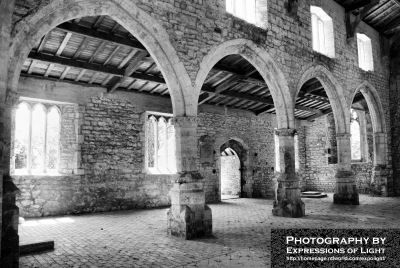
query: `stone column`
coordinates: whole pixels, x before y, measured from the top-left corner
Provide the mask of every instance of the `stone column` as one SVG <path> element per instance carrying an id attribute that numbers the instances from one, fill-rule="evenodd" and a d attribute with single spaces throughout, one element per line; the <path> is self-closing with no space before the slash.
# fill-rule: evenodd
<path id="1" fill-rule="evenodd" d="M 10 176 L 10 155 L 11 135 L 11 126 L 12 106 L 16 99 L 16 94 L 7 91 L 7 81 L 8 65 L 9 61 L 10 35 L 12 27 L 12 17 L 14 9 L 15 0 L 9 0 L 7 1 L 0 1 L 0 166 L 0 231 L 1 235 L 0 242 L 0 267 L 4 268 L 13 267 L 18 267 L 19 253 L 18 220 L 18 209 L 15 205 L 15 196 L 18 190 L 13 183 Z"/>
<path id="2" fill-rule="evenodd" d="M 359 196 L 356 187 L 354 174 L 351 169 L 351 139 L 350 141 L 351 134 L 345 133 L 339 133 L 336 135 L 337 139 L 337 144 L 338 158 L 336 180 L 335 191 L 333 199 L 334 204 L 344 204 L 359 205 Z"/>
<path id="3" fill-rule="evenodd" d="M 374 163 L 372 174 L 372 179 L 371 183 L 373 187 L 375 193 L 382 196 L 389 196 L 388 189 L 388 185 L 387 181 L 388 171 L 386 167 L 386 153 L 387 138 L 386 133 L 374 133 L 373 136 Z"/>
<path id="4" fill-rule="evenodd" d="M 278 138 L 278 148 L 277 152 L 278 164 L 276 168 L 275 198 L 276 198 L 272 212 L 274 216 L 289 217 L 301 217 L 305 215 L 305 206 L 301 198 L 301 193 L 299 185 L 299 179 L 296 175 L 295 170 L 295 161 L 294 138 L 295 129 L 279 129 L 274 131 Z"/>
<path id="5" fill-rule="evenodd" d="M 205 203 L 204 180 L 198 171 L 196 162 L 198 153 L 197 144 L 197 133 L 198 117 L 175 117 L 171 120 L 175 128 L 176 150 L 176 165 L 178 174 L 171 190 L 171 207 L 167 214 L 167 226 L 168 234 L 185 239 L 191 239 L 203 236 L 208 236 L 212 234 L 212 216 L 211 209 Z"/>

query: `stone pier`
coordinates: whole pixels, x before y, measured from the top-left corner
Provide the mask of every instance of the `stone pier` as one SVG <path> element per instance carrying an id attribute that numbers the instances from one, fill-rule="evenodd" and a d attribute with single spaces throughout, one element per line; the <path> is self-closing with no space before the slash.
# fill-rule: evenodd
<path id="1" fill-rule="evenodd" d="M 342 204 L 359 205 L 359 196 L 356 187 L 355 178 L 354 174 L 351 169 L 351 139 L 350 141 L 351 134 L 345 133 L 337 133 L 337 142 L 338 158 L 336 178 L 335 192 L 333 198 L 333 204 Z"/>
<path id="2" fill-rule="evenodd" d="M 289 217 L 301 217 L 305 215 L 305 206 L 301 198 L 301 192 L 299 186 L 299 179 L 296 175 L 295 170 L 295 162 L 294 139 L 295 129 L 279 129 L 274 132 L 278 137 L 279 142 L 278 149 L 278 164 L 276 168 L 275 198 L 276 198 L 272 212 L 274 216 Z"/>
<path id="3" fill-rule="evenodd" d="M 191 239 L 203 236 L 208 236 L 212 234 L 212 214 L 211 210 L 205 203 L 204 180 L 197 170 L 196 162 L 197 154 L 197 134 L 198 117 L 175 117 L 172 122 L 175 127 L 176 147 L 176 163 L 178 175 L 171 191 L 171 207 L 167 214 L 167 226 L 168 234 L 185 239 Z"/>

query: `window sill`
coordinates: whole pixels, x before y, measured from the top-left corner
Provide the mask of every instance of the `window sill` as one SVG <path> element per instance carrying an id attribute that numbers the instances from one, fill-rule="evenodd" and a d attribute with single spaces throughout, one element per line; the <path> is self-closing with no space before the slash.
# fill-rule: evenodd
<path id="1" fill-rule="evenodd" d="M 351 162 L 352 166 L 353 164 L 358 165 L 368 164 L 369 162 L 362 161 L 361 163 L 361 161 L 353 160 Z"/>
<path id="2" fill-rule="evenodd" d="M 172 172 L 167 169 L 148 168 L 146 172 L 146 174 L 155 175 L 171 175 L 176 174 L 176 172 Z"/>
<path id="3" fill-rule="evenodd" d="M 17 176 L 40 176 L 53 177 L 70 176 L 74 174 L 62 174 L 56 171 L 48 172 L 47 173 L 41 172 L 32 172 L 30 173 L 26 171 L 22 170 L 14 170 L 16 171 L 12 174 L 10 175 Z"/>

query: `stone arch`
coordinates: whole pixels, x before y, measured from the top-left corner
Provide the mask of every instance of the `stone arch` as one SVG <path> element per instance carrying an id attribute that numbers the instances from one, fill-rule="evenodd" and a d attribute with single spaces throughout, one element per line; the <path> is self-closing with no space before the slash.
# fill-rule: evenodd
<path id="1" fill-rule="evenodd" d="M 234 54 L 239 54 L 253 65 L 261 75 L 270 89 L 276 109 L 279 128 L 294 128 L 294 106 L 290 91 L 285 77 L 278 65 L 268 53 L 265 49 L 259 46 L 250 40 L 242 39 L 237 39 L 225 42 L 217 46 L 212 47 L 207 56 L 204 57 L 200 65 L 200 68 L 197 74 L 195 82 L 195 90 L 196 94 L 193 94 L 193 102 L 197 104 L 201 89 L 208 74 L 214 65 L 219 61 L 226 56 Z M 197 106 L 195 108 L 197 112 Z"/>
<path id="2" fill-rule="evenodd" d="M 332 109 L 334 116 L 336 128 L 336 133 L 350 133 L 350 115 L 348 111 L 346 98 L 342 87 L 330 71 L 321 65 L 317 65 L 309 68 L 303 73 L 299 82 L 297 86 L 296 97 L 300 91 L 302 86 L 309 80 L 313 78 L 317 78 L 323 86 L 328 96 Z"/>
<path id="3" fill-rule="evenodd" d="M 154 59 L 159 67 L 165 79 L 170 92 L 175 117 L 176 116 L 194 116 L 195 114 L 190 113 L 191 109 L 187 109 L 190 104 L 191 94 L 192 88 L 190 79 L 183 64 L 179 59 L 175 50 L 169 40 L 168 34 L 159 23 L 144 11 L 139 8 L 131 1 L 110 0 L 106 1 L 100 0 L 56 0 L 42 7 L 31 16 L 17 25 L 13 32 L 14 37 L 10 49 L 10 63 L 8 73 L 8 82 L 7 86 L 8 94 L 12 96 L 17 90 L 18 82 L 22 66 L 34 44 L 44 35 L 61 23 L 80 17 L 89 16 L 107 15 L 111 17 L 124 27 L 140 41 L 146 48 Z"/>
<path id="4" fill-rule="evenodd" d="M 378 93 L 374 86 L 367 81 L 364 81 L 359 85 L 353 93 L 351 99 L 352 101 L 359 90 L 363 95 L 366 101 L 371 114 L 373 130 L 374 133 L 386 133 L 386 125 L 385 121 L 384 110 Z"/>
<path id="5" fill-rule="evenodd" d="M 240 197 L 248 197 L 249 195 L 248 191 L 246 191 L 247 170 L 249 170 L 249 149 L 247 145 L 241 139 L 237 138 L 230 138 L 218 146 L 219 148 L 219 153 L 222 153 L 225 149 L 230 148 L 234 150 L 238 157 L 240 162 L 240 189 L 241 187 Z M 221 171 L 221 158 L 219 162 L 220 169 Z M 220 154 L 218 154 L 219 159 L 220 158 Z M 220 175 L 220 181 L 221 179 L 221 173 Z M 220 190 L 221 192 L 221 188 L 220 186 Z"/>
<path id="6" fill-rule="evenodd" d="M 352 98 L 352 102 L 358 90 L 362 93 L 366 101 L 371 115 L 374 138 L 373 154 L 374 152 L 374 165 L 386 165 L 387 160 L 387 140 L 386 125 L 384 111 L 379 95 L 375 87 L 366 80 L 359 85 L 353 93 Z"/>

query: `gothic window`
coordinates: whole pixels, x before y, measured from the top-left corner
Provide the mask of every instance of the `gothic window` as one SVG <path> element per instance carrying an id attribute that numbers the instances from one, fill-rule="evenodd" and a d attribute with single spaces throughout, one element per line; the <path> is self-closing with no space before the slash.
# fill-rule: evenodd
<path id="1" fill-rule="evenodd" d="M 254 24 L 256 23 L 256 1 L 254 0 L 226 0 L 226 11 L 242 19 Z"/>
<path id="2" fill-rule="evenodd" d="M 150 173 L 165 174 L 171 174 L 176 172 L 175 157 L 175 137 L 174 128 L 171 123 L 172 115 L 166 115 L 148 114 L 147 127 L 146 135 L 147 139 L 146 161 L 147 169 Z"/>
<path id="3" fill-rule="evenodd" d="M 351 111 L 351 126 L 350 124 L 351 130 L 350 128 L 351 134 L 351 159 L 354 160 L 361 160 L 361 154 L 362 156 L 361 149 L 361 140 L 360 123 L 359 118 L 356 111 L 352 110 Z"/>
<path id="4" fill-rule="evenodd" d="M 16 174 L 24 174 L 57 173 L 59 164 L 59 143 L 60 121 L 60 112 L 56 106 L 47 107 L 40 103 L 33 103 L 21 102 L 16 111 L 15 124 L 14 155 L 13 162 Z"/>
<path id="5" fill-rule="evenodd" d="M 312 32 L 312 36 L 313 50 L 332 58 L 335 57 L 333 25 L 332 19 L 319 7 L 311 6 L 311 12 Z"/>
<path id="6" fill-rule="evenodd" d="M 371 39 L 366 36 L 366 35 L 357 33 L 357 45 L 358 51 L 359 67 L 366 71 L 372 71 L 373 69 L 373 63 L 372 48 Z"/>

